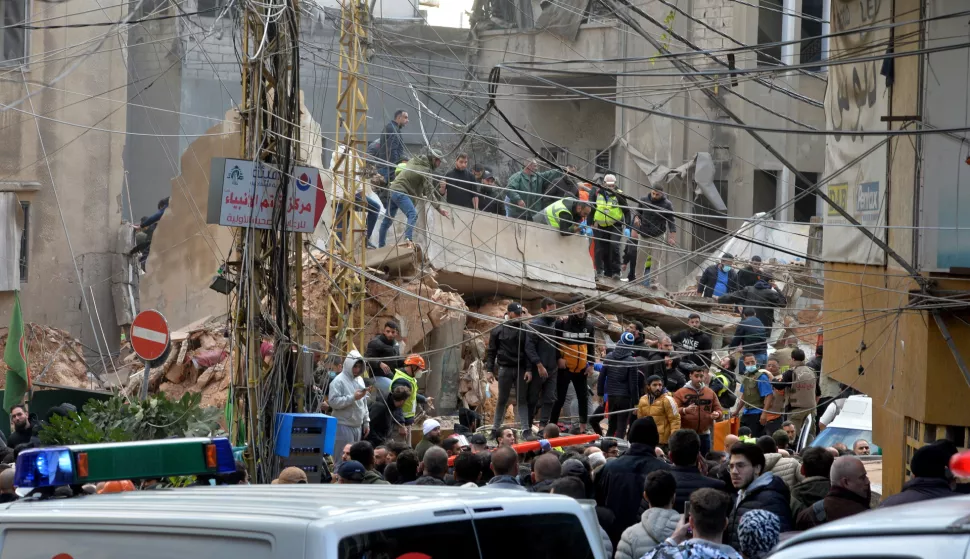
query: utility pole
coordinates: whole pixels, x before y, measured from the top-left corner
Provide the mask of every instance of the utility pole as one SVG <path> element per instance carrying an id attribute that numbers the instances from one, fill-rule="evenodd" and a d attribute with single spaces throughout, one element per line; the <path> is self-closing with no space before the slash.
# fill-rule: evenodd
<path id="1" fill-rule="evenodd" d="M 342 0 L 339 24 L 340 48 L 336 126 L 333 178 L 334 186 L 334 203 L 333 232 L 329 241 L 329 253 L 344 262 L 353 263 L 360 269 L 365 269 L 367 248 L 364 187 L 369 178 L 364 176 L 366 141 L 367 94 L 366 81 L 362 78 L 369 42 L 370 12 L 366 0 Z M 345 355 L 352 349 L 361 350 L 364 346 L 364 307 L 362 303 L 366 296 L 364 276 L 330 257 L 327 262 L 327 271 L 332 283 L 327 309 L 326 349 L 330 355 Z M 355 197 L 359 188 L 360 198 Z M 386 162 L 392 166 L 397 162 Z"/>
<path id="2" fill-rule="evenodd" d="M 287 196 L 295 182 L 293 171 L 298 162 L 300 133 L 299 46 L 299 4 L 294 0 L 271 0 L 266 3 L 245 2 L 242 9 L 241 62 L 240 152 L 244 160 L 255 161 L 257 174 L 279 182 L 275 192 L 272 223 L 268 229 L 248 227 L 238 229 L 232 260 L 227 263 L 238 279 L 232 308 L 233 342 L 233 370 L 227 419 L 234 443 L 247 445 L 246 458 L 253 480 L 266 483 L 275 476 L 273 427 L 276 413 L 301 411 L 304 399 L 298 360 L 302 353 L 303 339 L 301 278 L 303 257 L 301 234 L 287 231 Z M 294 286 L 296 306 L 295 310 L 290 302 Z"/>

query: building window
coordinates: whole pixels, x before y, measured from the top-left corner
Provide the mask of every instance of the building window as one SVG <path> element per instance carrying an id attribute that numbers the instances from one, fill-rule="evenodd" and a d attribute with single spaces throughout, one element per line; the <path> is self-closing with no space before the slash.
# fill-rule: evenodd
<path id="1" fill-rule="evenodd" d="M 753 214 L 761 213 L 765 212 L 769 213 L 773 211 L 776 206 L 777 191 L 779 176 L 779 171 L 773 170 L 765 170 L 757 169 L 754 173 L 752 200 L 752 206 Z"/>
<path id="2" fill-rule="evenodd" d="M 554 162 L 560 166 L 566 165 L 566 154 L 563 149 L 555 148 L 540 148 L 540 155 L 547 160 Z"/>
<path id="3" fill-rule="evenodd" d="M 819 173 L 803 172 L 802 174 L 812 182 L 808 185 L 796 176 L 795 180 L 796 184 L 795 192 L 796 200 L 794 204 L 793 213 L 794 221 L 802 223 L 810 223 L 812 217 L 816 216 L 817 212 L 817 196 L 816 192 L 797 198 L 802 195 L 806 189 L 811 188 L 818 181 Z"/>
<path id="4" fill-rule="evenodd" d="M 29 235 L 30 213 L 30 203 L 22 200 L 21 205 L 23 213 L 23 227 L 21 232 L 20 255 L 19 263 L 20 279 L 20 283 L 26 283 L 28 278 L 29 250 Z"/>
<path id="5" fill-rule="evenodd" d="M 28 0 L 0 0 L 0 5 L 2 5 L 3 21 L 4 26 L 0 35 L 0 54 L 3 65 L 23 64 L 27 54 L 26 30 L 21 27 L 26 23 Z"/>
<path id="6" fill-rule="evenodd" d="M 823 4 L 825 0 L 802 0 L 802 18 L 800 18 L 801 25 L 800 62 L 804 64 L 821 61 L 823 57 L 823 42 L 821 36 L 823 32 L 822 22 L 823 16 Z M 821 71 L 823 66 L 817 66 L 808 69 L 812 71 Z"/>
<path id="7" fill-rule="evenodd" d="M 611 169 L 611 153 L 609 149 L 598 151 L 597 150 L 595 158 L 595 173 L 608 173 Z"/>
<path id="8" fill-rule="evenodd" d="M 778 43 L 782 42 L 783 26 L 783 0 L 760 0 L 758 11 L 758 45 L 771 45 L 758 49 L 757 58 L 758 66 L 778 66 L 782 53 L 782 48 Z"/>
<path id="9" fill-rule="evenodd" d="M 198 0 L 197 5 L 197 9 L 200 17 L 206 17 L 213 18 L 217 17 L 220 11 L 219 8 L 222 8 L 225 4 L 225 0 Z"/>

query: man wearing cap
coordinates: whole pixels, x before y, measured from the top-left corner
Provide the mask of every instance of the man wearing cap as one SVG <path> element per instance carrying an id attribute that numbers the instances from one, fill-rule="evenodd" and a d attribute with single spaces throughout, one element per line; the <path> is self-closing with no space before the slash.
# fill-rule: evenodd
<path id="1" fill-rule="evenodd" d="M 637 263 L 635 267 L 635 275 L 644 274 L 644 284 L 648 284 L 665 272 L 664 268 L 666 257 L 666 245 L 676 246 L 676 227 L 673 214 L 673 205 L 665 195 L 662 184 L 655 184 L 648 195 L 640 199 L 641 209 L 633 221 L 633 237 L 639 237 Z M 629 279 L 634 280 L 633 270 Z"/>
<path id="2" fill-rule="evenodd" d="M 544 207 L 542 195 L 548 185 L 556 181 L 565 174 L 559 169 L 554 169 L 538 172 L 538 160 L 530 159 L 526 163 L 523 169 L 510 177 L 508 181 L 506 191 L 508 202 L 509 217 L 525 220 L 530 220 L 533 214 Z"/>
<path id="3" fill-rule="evenodd" d="M 531 415 L 528 409 L 528 398 L 529 384 L 533 377 L 528 367 L 528 360 L 525 350 L 527 334 L 524 323 L 520 319 L 526 314 L 520 303 L 512 302 L 507 306 L 507 321 L 492 329 L 487 350 L 486 359 L 487 380 L 490 382 L 497 377 L 499 388 L 498 400 L 493 425 L 493 437 L 498 438 L 498 430 L 504 418 L 511 392 L 514 387 L 516 396 L 515 409 L 516 421 L 527 428 L 531 427 L 526 423 Z M 533 385 L 533 389 L 539 389 L 539 383 Z"/>
<path id="4" fill-rule="evenodd" d="M 418 379 L 424 374 L 426 366 L 424 358 L 417 354 L 411 354 L 404 359 L 404 368 L 396 370 L 391 382 L 391 392 L 396 386 L 405 385 L 411 390 L 402 407 L 406 426 L 412 425 L 415 419 L 418 405 L 424 407 L 433 405 L 433 398 L 426 397 L 418 393 Z M 406 435 L 406 430 L 403 426 L 400 431 L 402 435 Z"/>
<path id="5" fill-rule="evenodd" d="M 272 481 L 271 484 L 304 484 L 308 483 L 305 471 L 297 467 L 290 466 L 280 472 L 278 478 Z"/>
<path id="6" fill-rule="evenodd" d="M 640 389 L 639 373 L 636 361 L 633 357 L 633 347 L 635 336 L 629 332 L 624 332 L 621 336 L 619 342 L 612 351 L 607 354 L 603 361 L 604 365 L 597 384 L 597 392 L 602 397 L 608 396 L 610 415 L 608 421 L 608 430 L 607 435 L 619 438 L 625 438 L 632 408 L 639 397 Z"/>
<path id="7" fill-rule="evenodd" d="M 335 482 L 338 484 L 362 484 L 365 478 L 366 470 L 362 464 L 354 460 L 350 460 L 341 463 L 337 468 Z"/>
<path id="8" fill-rule="evenodd" d="M 500 216 L 506 216 L 504 199 L 505 195 L 504 190 L 497 184 L 496 179 L 491 171 L 484 169 L 481 174 L 480 181 L 482 185 L 480 189 L 480 209 L 482 212 L 489 213 Z"/>
<path id="9" fill-rule="evenodd" d="M 426 154 L 415 157 L 408 162 L 405 170 L 390 184 L 389 189 L 391 193 L 387 211 L 379 231 L 379 247 L 385 247 L 387 232 L 399 208 L 408 219 L 404 237 L 409 244 L 412 240 L 414 227 L 418 218 L 418 212 L 414 204 L 414 200 L 427 200 L 444 218 L 449 216 L 448 212 L 439 205 L 440 195 L 433 181 L 433 174 L 441 162 L 442 153 L 434 148 L 427 148 Z"/>
<path id="10" fill-rule="evenodd" d="M 698 295 L 706 298 L 717 297 L 739 290 L 738 276 L 737 271 L 733 269 L 733 261 L 734 257 L 729 253 L 724 253 L 719 262 L 706 268 L 701 277 L 696 289 Z"/>
<path id="11" fill-rule="evenodd" d="M 368 406 L 365 397 L 369 394 L 361 376 L 366 370 L 364 361 L 358 350 L 352 350 L 344 361 L 342 372 L 336 376 L 329 386 L 329 404 L 332 410 L 331 414 L 337 419 L 337 429 L 335 439 L 335 448 L 342 448 L 346 445 L 355 443 L 368 435 L 370 419 Z M 339 465 L 343 457 L 334 456 L 335 465 Z"/>
<path id="12" fill-rule="evenodd" d="M 529 384 L 537 384 L 538 390 L 529 389 L 529 395 L 538 394 L 538 402 L 529 402 L 529 414 L 527 425 L 531 425 L 537 406 L 541 406 L 539 417 L 540 429 L 548 423 L 556 397 L 559 352 L 556 337 L 556 322 L 557 318 L 554 314 L 558 304 L 556 300 L 549 298 L 543 298 L 540 307 L 542 315 L 535 318 L 529 323 L 525 351 L 531 365 L 533 377 Z"/>
<path id="13" fill-rule="evenodd" d="M 951 457 L 959 451 L 952 441 L 942 439 L 924 446 L 916 450 L 910 462 L 910 468 L 913 477 L 903 485 L 903 490 L 899 493 L 889 497 L 882 501 L 881 508 L 947 497 L 956 495 L 951 484 L 955 481 L 952 473 L 949 469 L 949 464 Z"/>
<path id="14" fill-rule="evenodd" d="M 531 219 L 536 223 L 545 224 L 560 231 L 561 236 L 580 233 L 581 224 L 591 212 L 591 208 L 588 202 L 583 201 L 572 198 L 565 198 L 554 202 L 535 214 Z"/>
<path id="15" fill-rule="evenodd" d="M 423 439 L 416 445 L 415 450 L 419 460 L 423 460 L 425 454 L 430 448 L 441 445 L 442 437 L 440 423 L 436 420 L 428 418 L 424 421 L 422 427 L 423 435 Z"/>
<path id="16" fill-rule="evenodd" d="M 627 220 L 627 212 L 618 195 L 620 191 L 616 186 L 616 176 L 608 173 L 603 180 L 605 186 L 597 189 L 594 196 L 595 204 L 595 210 L 592 217 L 594 242 L 594 262 L 597 276 L 606 276 L 618 280 L 621 268 L 620 255 L 620 244 L 623 238 L 623 230 L 624 224 Z"/>

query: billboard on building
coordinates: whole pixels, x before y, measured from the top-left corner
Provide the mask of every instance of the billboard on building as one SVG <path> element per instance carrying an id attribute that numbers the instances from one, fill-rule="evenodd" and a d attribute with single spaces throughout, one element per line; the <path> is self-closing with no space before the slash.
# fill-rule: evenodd
<path id="1" fill-rule="evenodd" d="M 887 112 L 889 94 L 885 76 L 881 74 L 882 60 L 869 61 L 829 66 L 828 85 L 824 102 L 827 130 L 840 132 L 826 137 L 825 177 L 843 169 L 822 187 L 829 197 L 862 224 L 868 226 L 880 238 L 885 240 L 885 229 L 875 227 L 886 224 L 886 180 L 887 154 L 885 144 L 852 166 L 846 166 L 884 140 L 884 136 L 859 136 L 853 132 L 886 130 L 887 125 L 880 120 Z M 886 254 L 856 228 L 848 226 L 849 222 L 832 206 L 827 206 L 823 216 L 825 227 L 821 257 L 829 261 L 868 264 L 884 264 Z M 831 32 L 836 33 L 878 26 L 889 20 L 891 4 L 888 0 L 832 0 Z M 889 29 L 882 28 L 830 37 L 829 59 L 870 58 L 875 53 L 884 51 L 889 38 Z"/>
<path id="2" fill-rule="evenodd" d="M 267 164 L 237 159 L 213 158 L 211 167 L 207 223 L 238 227 L 272 228 L 276 206 L 279 202 L 277 194 L 282 176 L 281 171 Z M 286 215 L 286 230 L 292 232 L 313 232 L 326 204 L 326 197 L 317 169 L 296 166 L 290 181 L 284 208 Z"/>
<path id="3" fill-rule="evenodd" d="M 919 209 L 919 265 L 922 270 L 965 274 L 970 265 L 970 166 L 965 133 L 952 134 L 930 134 L 922 137 L 922 153 L 923 159 Z M 970 98 L 967 87 L 969 70 L 967 48 L 928 53 L 922 80 L 925 93 L 922 110 L 923 121 L 927 128 L 942 128 L 966 126 L 970 123 Z M 967 41 L 967 17 L 938 18 L 926 23 L 926 41 L 929 46 L 944 48 L 962 45 Z M 927 18 L 959 13 L 967 8 L 965 4 L 957 2 L 928 4 Z"/>

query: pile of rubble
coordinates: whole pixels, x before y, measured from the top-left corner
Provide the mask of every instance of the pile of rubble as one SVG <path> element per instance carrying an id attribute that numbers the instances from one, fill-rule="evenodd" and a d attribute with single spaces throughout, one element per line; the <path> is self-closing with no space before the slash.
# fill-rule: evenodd
<path id="1" fill-rule="evenodd" d="M 225 320 L 208 317 L 171 334 L 171 350 L 163 363 L 151 369 L 149 376 L 149 392 L 163 392 L 171 399 L 179 399 L 187 392 L 202 393 L 201 407 L 225 407 L 230 383 L 228 353 L 229 338 L 225 336 Z M 126 357 L 123 362 L 129 373 L 128 380 L 124 390 L 130 397 L 139 394 L 143 380 L 143 364 L 132 354 Z"/>
<path id="2" fill-rule="evenodd" d="M 101 385 L 100 381 L 89 369 L 85 363 L 82 344 L 69 333 L 59 329 L 35 323 L 25 323 L 25 336 L 28 342 L 28 364 L 33 382 L 72 387 L 89 388 Z M 7 328 L 0 328 L 0 356 L 5 349 L 8 335 Z M 0 359 L 0 389 L 5 385 L 7 367 Z"/>

